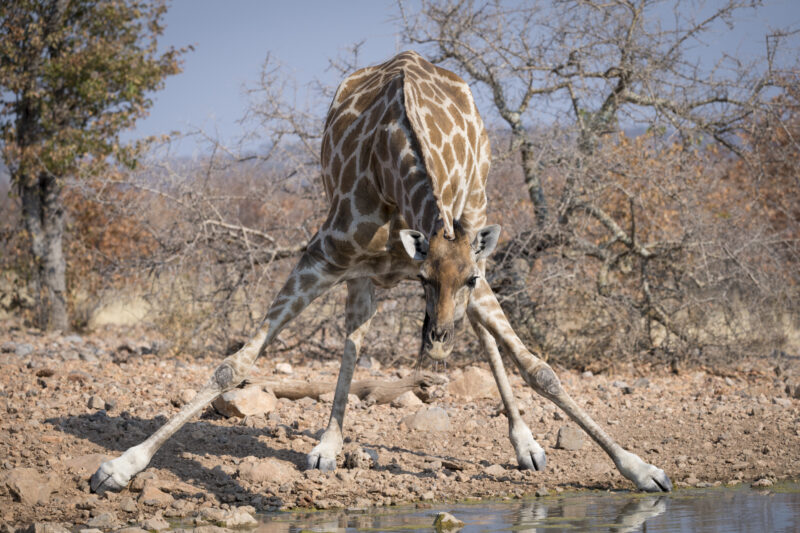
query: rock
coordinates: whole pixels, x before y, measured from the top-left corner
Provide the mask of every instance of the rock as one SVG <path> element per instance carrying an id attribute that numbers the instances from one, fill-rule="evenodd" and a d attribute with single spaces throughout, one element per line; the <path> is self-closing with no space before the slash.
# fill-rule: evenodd
<path id="1" fill-rule="evenodd" d="M 277 399 L 272 392 L 263 390 L 259 385 L 252 385 L 242 389 L 238 388 L 227 392 L 222 395 L 213 402 L 214 408 L 224 416 L 244 418 L 246 416 L 251 416 L 263 414 L 267 414 L 274 410 L 277 404 Z"/>
<path id="2" fill-rule="evenodd" d="M 546 487 L 542 486 L 536 490 L 535 495 L 537 497 L 545 497 L 549 495 L 549 491 Z"/>
<path id="3" fill-rule="evenodd" d="M 367 470 L 375 467 L 378 463 L 378 454 L 375 450 L 361 447 L 355 444 L 346 445 L 344 452 L 344 467 L 348 469 L 353 469 L 357 468 Z"/>
<path id="4" fill-rule="evenodd" d="M 758 488 L 772 487 L 773 483 L 769 478 L 761 478 L 752 483 L 751 487 Z"/>
<path id="5" fill-rule="evenodd" d="M 405 417 L 402 421 L 409 429 L 416 430 L 433 432 L 440 431 L 449 431 L 451 427 L 450 419 L 446 411 L 440 407 L 431 407 L 433 408 L 423 409 L 412 415 Z"/>
<path id="6" fill-rule="evenodd" d="M 24 529 L 17 529 L 17 533 L 71 533 L 70 530 L 58 523 L 42 522 L 36 522 Z"/>
<path id="7" fill-rule="evenodd" d="M 283 362 L 285 363 L 280 363 L 276 364 L 275 369 L 277 373 L 289 375 L 293 374 L 293 369 L 291 365 L 292 364 L 287 363 Z"/>
<path id="8" fill-rule="evenodd" d="M 495 398 L 499 397 L 496 384 L 492 374 L 488 371 L 478 367 L 470 367 L 463 371 L 460 377 L 452 381 L 447 385 L 447 389 L 450 394 L 465 401 L 471 401 L 483 398 Z"/>
<path id="9" fill-rule="evenodd" d="M 421 494 L 421 500 L 426 501 L 433 501 L 435 497 L 434 492 L 432 491 L 427 491 Z"/>
<path id="10" fill-rule="evenodd" d="M 444 531 L 463 528 L 464 522 L 458 519 L 452 515 L 446 512 L 441 512 L 437 514 L 433 523 L 433 527 L 438 531 Z"/>
<path id="11" fill-rule="evenodd" d="M 96 453 L 68 459 L 63 461 L 63 465 L 72 472 L 79 475 L 92 474 L 99 468 L 102 463 L 108 461 L 111 457 L 104 454 Z"/>
<path id="12" fill-rule="evenodd" d="M 147 480 L 138 498 L 139 502 L 145 505 L 163 508 L 171 504 L 175 499 L 169 494 L 162 491 L 158 486 L 156 480 Z"/>
<path id="13" fill-rule="evenodd" d="M 417 407 L 423 405 L 423 402 L 410 390 L 403 393 L 392 401 L 390 406 L 398 408 Z"/>
<path id="14" fill-rule="evenodd" d="M 200 513 L 200 517 L 206 521 L 215 524 L 220 527 L 227 528 L 256 526 L 257 522 L 249 512 L 244 509 L 236 508 L 226 510 L 215 508 L 203 508 Z"/>
<path id="15" fill-rule="evenodd" d="M 141 528 L 148 531 L 160 531 L 165 530 L 170 528 L 170 524 L 161 516 L 157 515 L 141 522 Z"/>
<path id="16" fill-rule="evenodd" d="M 196 391 L 193 389 L 182 389 L 177 395 L 172 397 L 170 401 L 176 407 L 180 407 L 184 405 L 189 403 L 196 395 Z"/>
<path id="17" fill-rule="evenodd" d="M 319 401 L 325 403 L 332 403 L 334 399 L 335 395 L 335 394 L 334 390 L 330 392 L 324 393 L 319 396 Z"/>
<path id="18" fill-rule="evenodd" d="M 36 470 L 32 468 L 16 468 L 9 471 L 4 477 L 3 481 L 15 500 L 29 507 L 34 505 L 47 503 L 53 490 L 51 483 L 53 479 L 48 479 L 43 476 Z"/>
<path id="19" fill-rule="evenodd" d="M 88 407 L 91 409 L 105 409 L 106 402 L 98 395 L 92 395 L 88 403 Z"/>
<path id="20" fill-rule="evenodd" d="M 136 512 L 138 508 L 135 501 L 129 496 L 127 496 L 122 498 L 119 505 L 121 511 L 132 513 Z"/>
<path id="21" fill-rule="evenodd" d="M 498 464 L 493 464 L 483 469 L 483 472 L 487 475 L 497 478 L 504 476 L 507 472 L 505 468 Z"/>
<path id="22" fill-rule="evenodd" d="M 247 511 L 240 509 L 231 509 L 224 519 L 223 527 L 234 528 L 257 526 L 258 524 L 257 520 Z"/>
<path id="23" fill-rule="evenodd" d="M 69 343 L 72 344 L 83 344 L 84 340 L 83 339 L 80 335 L 75 334 L 71 334 L 63 338 L 64 341 Z"/>
<path id="24" fill-rule="evenodd" d="M 592 371 L 588 370 L 585 371 L 580 375 L 584 378 L 590 378 L 594 375 Z"/>
<path id="25" fill-rule="evenodd" d="M 87 523 L 88 527 L 103 529 L 109 529 L 114 527 L 118 524 L 118 520 L 116 516 L 113 512 L 103 512 L 91 518 Z"/>
<path id="26" fill-rule="evenodd" d="M 103 533 L 101 529 L 95 528 L 86 528 L 85 529 L 81 529 L 80 528 L 79 533 Z"/>
<path id="27" fill-rule="evenodd" d="M 34 347 L 30 344 L 27 343 L 17 344 L 14 350 L 15 355 L 18 357 L 25 357 L 29 355 L 34 351 Z"/>
<path id="28" fill-rule="evenodd" d="M 584 432 L 580 429 L 569 426 L 563 426 L 558 430 L 556 448 L 568 450 L 579 450 L 583 447 L 584 441 Z"/>
<path id="29" fill-rule="evenodd" d="M 118 530 L 114 533 L 148 533 L 147 531 L 139 527 L 127 527 Z"/>
<path id="30" fill-rule="evenodd" d="M 283 462 L 278 460 L 269 458 L 258 460 L 254 458 L 247 458 L 238 466 L 238 475 L 239 479 L 253 483 L 261 483 L 271 481 L 280 481 L 292 477 L 294 469 Z"/>
<path id="31" fill-rule="evenodd" d="M 12 341 L 6 341 L 1 344 L 0 345 L 0 352 L 3 353 L 11 353 L 15 352 L 17 345 L 17 344 Z"/>
<path id="32" fill-rule="evenodd" d="M 787 398 L 781 398 L 777 397 L 773 398 L 772 403 L 784 408 L 787 408 L 792 406 L 792 400 Z"/>

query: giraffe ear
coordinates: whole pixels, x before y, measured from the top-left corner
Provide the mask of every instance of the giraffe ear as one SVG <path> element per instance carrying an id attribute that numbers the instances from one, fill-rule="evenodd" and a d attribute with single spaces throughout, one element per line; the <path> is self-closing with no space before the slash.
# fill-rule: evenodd
<path id="1" fill-rule="evenodd" d="M 406 251 L 411 258 L 416 261 L 423 261 L 427 255 L 429 246 L 428 239 L 421 232 L 414 230 L 407 229 L 399 231 L 400 238 Z"/>
<path id="2" fill-rule="evenodd" d="M 495 248 L 500 234 L 501 228 L 499 225 L 488 225 L 478 231 L 472 243 L 472 247 L 476 261 L 485 258 L 489 256 Z"/>

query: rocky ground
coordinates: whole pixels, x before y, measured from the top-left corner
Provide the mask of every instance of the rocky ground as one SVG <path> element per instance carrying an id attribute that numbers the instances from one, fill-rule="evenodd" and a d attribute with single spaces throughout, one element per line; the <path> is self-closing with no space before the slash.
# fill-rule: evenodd
<path id="1" fill-rule="evenodd" d="M 32 527 L 41 533 L 77 529 L 142 531 L 166 529 L 179 518 L 185 527 L 214 528 L 249 524 L 255 512 L 300 507 L 330 508 L 384 506 L 398 503 L 528 495 L 548 491 L 634 488 L 615 469 L 613 463 L 557 410 L 531 392 L 518 375 L 511 375 L 512 386 L 534 435 L 547 452 L 548 464 L 545 472 L 519 471 L 507 433 L 507 423 L 486 368 L 451 369 L 423 404 L 409 394 L 390 405 L 351 400 L 346 417 L 346 443 L 337 472 L 304 471 L 305 456 L 314 445 L 330 414 L 330 398 L 268 401 L 267 413 L 243 417 L 224 416 L 212 407 L 181 430 L 121 494 L 90 494 L 88 479 L 102 461 L 141 441 L 181 407 L 207 379 L 220 358 L 195 359 L 170 353 L 145 333 L 109 330 L 87 335 L 45 335 L 10 322 L 0 327 L 0 532 Z M 711 372 L 706 368 L 623 370 L 611 375 L 559 371 L 564 387 L 624 446 L 665 470 L 677 487 L 749 482 L 766 487 L 779 478 L 800 479 L 800 402 L 797 387 L 800 371 L 799 358 L 783 355 L 778 359 L 755 359 Z M 307 363 L 266 359 L 259 362 L 257 373 L 262 378 L 335 382 L 338 362 Z M 357 369 L 355 379 L 375 378 L 391 380 L 410 374 L 410 369 L 381 368 L 373 359 Z"/>

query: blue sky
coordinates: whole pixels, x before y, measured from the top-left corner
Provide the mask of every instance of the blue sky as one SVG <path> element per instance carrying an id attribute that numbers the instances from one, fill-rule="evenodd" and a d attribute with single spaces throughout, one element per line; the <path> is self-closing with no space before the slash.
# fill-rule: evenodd
<path id="1" fill-rule="evenodd" d="M 297 80 L 299 100 L 312 94 L 308 86 L 317 77 L 329 84 L 337 84 L 339 75 L 326 70 L 329 58 L 337 56 L 353 43 L 364 40 L 360 58 L 361 66 L 381 62 L 402 48 L 397 23 L 392 21 L 397 12 L 395 0 L 174 0 L 165 18 L 166 30 L 161 43 L 174 46 L 195 45 L 195 50 L 186 54 L 183 73 L 168 79 L 165 89 L 153 95 L 154 103 L 147 118 L 140 121 L 128 138 L 201 128 L 226 142 L 233 142 L 242 131 L 242 126 L 236 122 L 244 115 L 248 101 L 243 88 L 256 82 L 260 68 L 268 52 L 283 64 L 288 75 Z M 737 21 L 737 33 L 725 36 L 709 46 L 744 55 L 763 50 L 765 31 L 771 27 L 800 26 L 800 0 L 773 0 L 753 16 Z M 193 140 L 186 139 L 176 147 L 179 154 L 189 155 L 198 150 Z"/>

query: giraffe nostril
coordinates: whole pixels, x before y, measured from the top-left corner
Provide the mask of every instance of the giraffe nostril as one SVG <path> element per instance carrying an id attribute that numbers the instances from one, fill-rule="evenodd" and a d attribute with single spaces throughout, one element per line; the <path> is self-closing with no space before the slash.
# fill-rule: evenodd
<path id="1" fill-rule="evenodd" d="M 440 339 L 442 343 L 446 343 L 448 342 L 450 338 L 450 334 L 449 330 L 445 329 L 441 331 L 440 338 Z"/>

